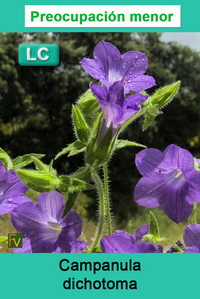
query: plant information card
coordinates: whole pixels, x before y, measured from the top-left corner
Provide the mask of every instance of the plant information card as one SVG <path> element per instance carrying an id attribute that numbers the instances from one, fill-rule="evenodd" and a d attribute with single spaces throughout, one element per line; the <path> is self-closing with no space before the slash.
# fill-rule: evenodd
<path id="1" fill-rule="evenodd" d="M 109 296 L 116 298 L 179 298 L 197 297 L 200 260 L 200 99 L 199 93 L 200 79 L 200 42 L 199 3 L 176 0 L 108 2 L 77 1 L 73 2 L 46 0 L 39 1 L 25 0 L 18 2 L 12 0 L 1 4 L 0 16 L 0 233 L 1 293 L 8 298 L 83 298 Z"/>

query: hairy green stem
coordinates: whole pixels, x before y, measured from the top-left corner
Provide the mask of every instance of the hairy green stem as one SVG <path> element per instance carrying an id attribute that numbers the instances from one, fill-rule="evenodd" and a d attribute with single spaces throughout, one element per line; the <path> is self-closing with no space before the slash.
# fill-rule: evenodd
<path id="1" fill-rule="evenodd" d="M 109 190 L 109 186 L 108 171 L 107 163 L 106 162 L 103 166 L 104 176 L 104 180 L 105 196 L 106 213 L 107 217 L 108 233 L 110 235 L 112 235 L 112 220 L 110 204 Z"/>
<path id="2" fill-rule="evenodd" d="M 104 194 L 104 190 L 102 182 L 99 176 L 95 171 L 92 175 L 92 176 L 97 188 L 99 196 L 99 220 L 96 233 L 95 238 L 91 245 L 89 249 L 89 252 L 91 252 L 98 246 L 103 233 L 105 221 L 105 211 Z"/>

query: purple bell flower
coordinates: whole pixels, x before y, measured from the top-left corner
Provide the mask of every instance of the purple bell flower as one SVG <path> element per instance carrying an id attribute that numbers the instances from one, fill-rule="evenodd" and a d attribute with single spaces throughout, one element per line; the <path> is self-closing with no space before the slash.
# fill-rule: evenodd
<path id="1" fill-rule="evenodd" d="M 116 82 L 110 86 L 109 90 L 102 86 L 96 85 L 91 82 L 90 87 L 95 97 L 97 98 L 103 112 L 104 120 L 101 130 L 101 135 L 103 135 L 106 130 L 112 125 L 113 129 L 113 136 L 117 130 L 129 119 L 133 116 L 140 110 L 140 106 L 147 98 L 147 96 L 137 93 L 126 98 L 125 99 L 124 93 L 124 89 L 123 84 L 120 80 Z"/>
<path id="2" fill-rule="evenodd" d="M 24 252 L 42 253 L 61 252 L 74 252 L 79 250 L 79 247 L 83 245 L 82 243 L 72 243 L 80 236 L 82 228 L 82 222 L 77 213 L 72 209 L 65 217 L 61 218 L 64 210 L 65 204 L 64 200 L 61 194 L 56 191 L 46 193 L 42 193 L 38 196 L 38 200 L 36 205 L 32 202 L 24 203 L 13 210 L 11 216 L 12 223 L 17 230 L 22 233 L 25 239 Z"/>
<path id="3" fill-rule="evenodd" d="M 103 253 L 162 253 L 162 249 L 159 245 L 159 248 L 155 248 L 151 243 L 141 242 L 142 238 L 147 234 L 149 233 L 149 225 L 144 225 L 140 227 L 139 227 L 133 235 L 130 234 L 124 231 L 120 230 L 114 232 L 114 235 L 108 236 L 103 237 L 100 242 Z"/>
<path id="4" fill-rule="evenodd" d="M 95 79 L 100 80 L 107 88 L 111 86 L 114 82 L 119 81 L 123 82 L 125 88 L 125 92 L 128 93 L 131 91 L 139 92 L 149 88 L 155 85 L 155 81 L 153 77 L 143 74 L 146 72 L 148 65 L 148 60 L 146 55 L 147 54 L 135 51 L 131 51 L 127 52 L 122 55 L 116 47 L 112 44 L 108 42 L 102 41 L 97 44 L 94 50 L 94 59 L 83 58 L 80 63 L 85 70 L 87 72 Z"/>
<path id="5" fill-rule="evenodd" d="M 188 247 L 185 251 L 185 253 L 200 253 L 200 224 L 193 224 L 186 226 L 186 228 L 184 234 L 184 241 L 187 247 Z"/>
<path id="6" fill-rule="evenodd" d="M 1 161 L 0 162 L 0 215 L 7 213 L 10 213 L 15 207 L 28 201 L 31 201 L 24 195 L 28 190 L 28 186 L 24 184 L 14 171 L 16 170 L 9 170 L 7 171 L 4 167 Z"/>
<path id="7" fill-rule="evenodd" d="M 200 172 L 194 169 L 194 159 L 190 152 L 177 146 L 172 144 L 167 147 L 163 153 L 157 149 L 151 148 L 140 151 L 136 156 L 136 165 L 139 171 L 143 176 L 136 185 L 134 196 L 137 203 L 143 206 L 151 208 L 160 206 L 170 219 L 175 222 L 178 223 L 187 219 L 190 215 L 192 211 L 194 202 L 200 202 Z"/>

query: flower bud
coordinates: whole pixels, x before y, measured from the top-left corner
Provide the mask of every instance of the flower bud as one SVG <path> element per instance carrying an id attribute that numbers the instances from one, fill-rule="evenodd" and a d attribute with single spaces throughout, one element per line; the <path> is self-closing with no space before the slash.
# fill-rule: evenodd
<path id="1" fill-rule="evenodd" d="M 20 169 L 16 171 L 16 172 L 23 182 L 29 186 L 32 189 L 38 192 L 48 192 L 54 190 L 58 187 L 58 183 L 59 183 L 58 179 L 55 174 L 48 173 L 44 171 L 39 171 L 23 169 Z"/>

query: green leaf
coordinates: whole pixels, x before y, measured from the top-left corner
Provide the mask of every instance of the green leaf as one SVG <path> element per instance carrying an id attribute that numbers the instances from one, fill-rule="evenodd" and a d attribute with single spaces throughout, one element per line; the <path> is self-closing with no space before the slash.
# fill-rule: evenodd
<path id="1" fill-rule="evenodd" d="M 56 176 L 57 174 L 56 170 L 53 167 L 53 159 L 49 165 L 45 164 L 40 160 L 34 157 L 32 157 L 32 159 L 37 169 L 38 170 L 43 171 L 47 173 L 50 173 Z"/>
<path id="2" fill-rule="evenodd" d="M 16 171 L 19 176 L 25 184 L 26 184 L 32 189 L 38 192 L 48 192 L 57 189 L 59 182 L 58 178 L 53 174 L 45 172 L 46 171 L 39 171 L 31 170 L 21 169 Z"/>
<path id="3" fill-rule="evenodd" d="M 148 234 L 146 235 L 142 238 L 143 243 L 144 242 L 153 243 L 155 243 L 155 239 L 153 235 L 152 234 Z"/>
<path id="4" fill-rule="evenodd" d="M 93 126 L 94 123 L 96 118 L 97 118 L 100 108 L 100 107 L 97 100 L 92 93 L 90 89 L 86 92 L 86 93 L 82 95 L 77 104 L 82 112 L 87 123 L 90 127 Z"/>
<path id="5" fill-rule="evenodd" d="M 89 112 L 93 111 L 99 107 L 98 101 L 97 100 L 94 96 L 90 89 L 86 91 L 80 98 L 77 103 L 81 110 L 87 113 L 87 112 L 91 113 Z"/>
<path id="6" fill-rule="evenodd" d="M 87 167 L 82 167 L 77 170 L 77 171 L 72 174 L 70 174 L 71 179 L 72 178 L 76 178 L 84 181 L 89 182 L 89 181 L 91 177 L 91 171 L 90 167 L 86 166 Z"/>
<path id="7" fill-rule="evenodd" d="M 86 162 L 89 164 L 94 166 L 95 167 L 103 165 L 109 159 L 110 155 L 113 151 L 115 136 L 113 138 L 113 132 L 112 123 L 111 125 L 107 130 L 100 140 L 99 133 L 99 131 L 96 138 L 95 143 L 91 143 L 87 148 L 86 153 Z"/>
<path id="8" fill-rule="evenodd" d="M 72 156 L 84 151 L 86 147 L 85 143 L 84 143 L 80 141 L 75 141 L 75 142 L 69 145 L 56 155 L 55 160 L 68 153 L 69 153 L 68 156 Z"/>
<path id="9" fill-rule="evenodd" d="M 126 140 L 117 140 L 116 143 L 116 149 L 119 149 L 129 146 L 141 147 L 146 148 L 146 146 L 138 143 Z"/>
<path id="10" fill-rule="evenodd" d="M 0 159 L 3 163 L 3 164 L 7 171 L 8 170 L 12 169 L 12 160 L 8 154 L 1 148 L 0 149 Z"/>
<path id="11" fill-rule="evenodd" d="M 156 218 L 152 212 L 149 213 L 150 219 L 150 234 L 154 236 L 155 241 L 159 240 L 160 236 L 158 224 Z"/>
<path id="12" fill-rule="evenodd" d="M 13 162 L 12 168 L 15 169 L 23 168 L 24 167 L 28 165 L 33 162 L 32 156 L 33 157 L 34 157 L 38 159 L 40 159 L 44 157 L 46 155 L 42 154 L 38 154 L 32 153 L 31 154 L 27 154 L 22 156 L 20 156 L 14 159 Z"/>
<path id="13" fill-rule="evenodd" d="M 159 109 L 152 107 L 151 108 L 147 108 L 145 112 L 144 122 L 142 128 L 143 131 L 147 129 L 153 122 L 157 115 L 162 114 L 161 110 L 160 112 Z"/>
<path id="14" fill-rule="evenodd" d="M 49 173 L 49 166 L 45 164 L 40 160 L 35 157 L 31 156 L 33 157 L 31 157 L 33 162 L 34 162 L 35 165 L 38 170 L 43 171 Z"/>
<path id="15" fill-rule="evenodd" d="M 57 176 L 57 172 L 53 167 L 54 160 L 53 161 L 53 158 L 48 166 L 49 171 L 48 169 L 49 173 L 53 174 Z"/>
<path id="16" fill-rule="evenodd" d="M 4 236 L 0 236 L 0 243 L 3 244 L 8 244 L 8 237 Z"/>
<path id="17" fill-rule="evenodd" d="M 63 175 L 59 177 L 59 184 L 58 189 L 62 192 L 69 192 L 71 193 L 88 189 L 93 189 L 94 187 L 94 186 L 89 184 L 86 182 L 85 181 L 74 178 L 69 178 L 71 177 Z"/>
<path id="18" fill-rule="evenodd" d="M 174 97 L 177 93 L 180 86 L 181 81 L 178 81 L 168 86 L 162 88 L 156 91 L 153 96 L 149 97 L 144 103 L 144 107 L 146 108 L 145 113 L 145 117 L 142 129 L 145 130 L 152 124 L 157 115 L 158 115 L 162 113 L 159 109 L 163 108 L 164 107 L 173 100 Z"/>
<path id="19" fill-rule="evenodd" d="M 166 105 L 172 101 L 174 97 L 177 93 L 179 89 L 181 82 L 179 81 L 176 82 L 168 86 L 162 88 L 156 91 L 154 95 L 148 98 L 146 102 L 144 104 L 145 107 L 152 107 L 159 109 L 166 106 Z"/>
<path id="20" fill-rule="evenodd" d="M 88 182 L 90 180 L 91 176 L 91 174 L 90 167 L 86 166 L 87 167 L 82 167 L 77 170 L 77 171 L 70 175 L 70 179 L 75 178 L 82 181 Z M 80 192 L 81 191 L 76 191 L 78 192 L 68 193 L 68 197 L 62 217 L 64 217 L 73 207 L 77 199 Z M 86 185 L 87 188 L 87 186 L 91 186 L 94 187 L 91 185 Z M 62 188 L 64 188 L 63 185 Z M 85 184 L 84 185 L 85 187 Z"/>
<path id="21" fill-rule="evenodd" d="M 79 193 L 80 192 L 76 192 L 72 193 L 69 193 L 68 196 L 67 202 L 66 202 L 64 210 L 62 217 L 63 218 L 73 207 L 78 197 Z"/>
<path id="22" fill-rule="evenodd" d="M 78 154 L 85 151 L 86 147 L 85 145 L 83 146 L 84 145 L 79 146 L 80 144 L 74 148 L 69 152 L 68 157 L 70 157 Z"/>
<path id="23" fill-rule="evenodd" d="M 100 127 L 102 119 L 102 114 L 101 112 L 98 116 L 98 117 L 95 122 L 90 135 L 90 140 L 89 138 L 88 144 L 86 148 L 86 162 L 91 165 L 94 163 L 94 147 L 97 140 Z"/>
<path id="24" fill-rule="evenodd" d="M 79 110 L 78 106 L 73 105 L 72 108 L 73 121 L 75 128 L 76 135 L 79 140 L 83 142 L 87 142 L 90 133 L 89 132 L 89 128 L 80 109 Z"/>

